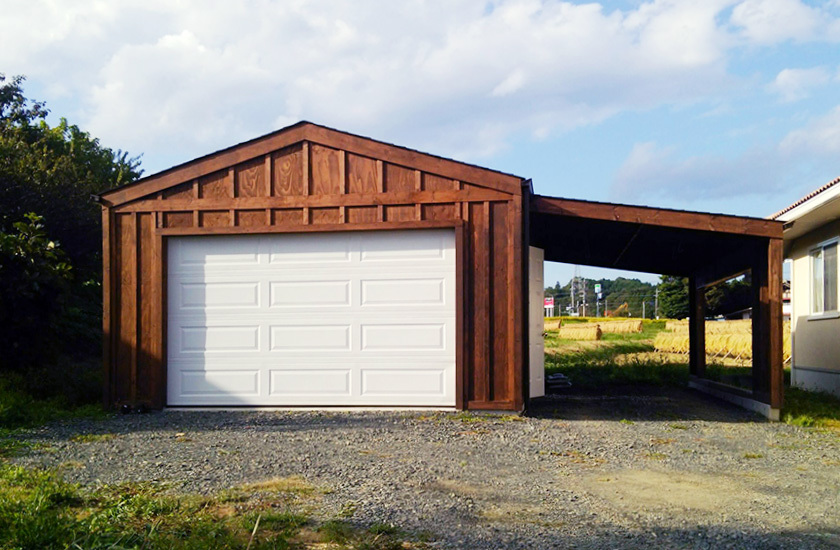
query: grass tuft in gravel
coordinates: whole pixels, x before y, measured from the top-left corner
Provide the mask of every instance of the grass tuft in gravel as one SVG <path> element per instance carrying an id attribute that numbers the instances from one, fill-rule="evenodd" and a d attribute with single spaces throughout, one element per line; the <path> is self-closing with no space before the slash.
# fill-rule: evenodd
<path id="1" fill-rule="evenodd" d="M 824 393 L 806 391 L 798 388 L 786 388 L 782 413 L 782 420 L 786 423 L 797 426 L 822 428 L 840 432 L 840 398 Z"/>

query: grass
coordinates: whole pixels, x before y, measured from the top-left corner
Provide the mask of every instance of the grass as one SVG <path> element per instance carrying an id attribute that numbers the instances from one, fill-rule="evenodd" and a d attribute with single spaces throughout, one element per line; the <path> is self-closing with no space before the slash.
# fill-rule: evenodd
<path id="1" fill-rule="evenodd" d="M 24 385 L 20 377 L 4 372 L 0 382 L 0 430 L 8 431 L 39 426 L 54 420 L 72 418 L 104 418 L 108 416 L 100 404 L 87 404 L 75 405 L 62 396 L 38 399 L 23 389 Z"/>
<path id="2" fill-rule="evenodd" d="M 426 548 L 424 543 L 413 540 L 394 526 L 378 524 L 365 528 L 340 519 L 317 524 L 303 508 L 290 507 L 282 495 L 271 498 L 253 498 L 233 506 L 216 496 L 176 495 L 169 493 L 164 486 L 151 483 L 131 483 L 86 489 L 63 481 L 56 471 L 31 469 L 0 463 L 0 548 L 40 549 L 63 548 L 117 549 L 164 548 L 178 549 L 233 548 L 267 549 L 322 548 L 385 550 Z M 301 492 L 303 483 L 297 480 L 290 484 L 273 480 L 257 489 Z"/>
<path id="3" fill-rule="evenodd" d="M 781 415 L 784 422 L 793 425 L 804 427 L 812 427 L 831 430 L 840 432 L 840 399 L 831 394 L 807 391 L 799 388 L 785 387 L 784 404 Z"/>

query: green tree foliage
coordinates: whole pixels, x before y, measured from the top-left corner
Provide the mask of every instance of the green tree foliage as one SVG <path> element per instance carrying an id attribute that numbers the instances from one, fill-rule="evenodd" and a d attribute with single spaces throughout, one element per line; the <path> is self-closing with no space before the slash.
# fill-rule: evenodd
<path id="1" fill-rule="evenodd" d="M 0 228 L 9 230 L 13 223 L 23 220 L 26 213 L 34 212 L 43 217 L 47 234 L 61 241 L 71 263 L 83 279 L 97 276 L 100 270 L 101 246 L 101 214 L 99 206 L 92 202 L 91 195 L 137 179 L 141 174 L 139 158 L 102 146 L 99 141 L 62 118 L 57 126 L 51 127 L 45 122 L 48 111 L 43 103 L 27 100 L 22 89 L 23 77 L 18 76 L 8 80 L 0 73 Z"/>
<path id="2" fill-rule="evenodd" d="M 138 158 L 104 146 L 95 138 L 63 119 L 53 128 L 45 121 L 48 113 L 45 104 L 25 98 L 20 75 L 8 80 L 0 73 L 0 322 L 3 353 L 0 357 L 0 368 L 43 373 L 62 358 L 97 354 L 101 332 L 101 209 L 91 199 L 91 195 L 135 180 L 141 176 Z M 25 378 L 38 381 L 45 377 L 33 374 Z"/>
<path id="3" fill-rule="evenodd" d="M 66 306 L 66 299 L 71 279 L 71 268 L 58 244 L 48 238 L 40 217 L 34 214 L 26 214 L 26 221 L 13 223 L 13 232 L 0 232 L 0 277 L 3 287 L 0 297 L 0 346 L 4 351 L 0 356 L 0 365 L 6 369 L 18 369 L 27 365 L 41 363 L 53 350 L 59 336 L 56 331 L 58 320 Z"/>
<path id="4" fill-rule="evenodd" d="M 659 287 L 659 311 L 661 317 L 673 319 L 682 319 L 689 316 L 689 307 L 688 278 L 662 275 Z"/>

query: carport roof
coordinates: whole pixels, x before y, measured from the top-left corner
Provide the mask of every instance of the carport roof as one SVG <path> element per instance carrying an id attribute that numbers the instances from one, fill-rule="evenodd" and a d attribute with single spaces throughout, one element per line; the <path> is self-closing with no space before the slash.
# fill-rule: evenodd
<path id="1" fill-rule="evenodd" d="M 693 275 L 708 284 L 747 271 L 759 251 L 766 250 L 767 239 L 782 239 L 782 223 L 767 219 L 586 201 L 535 195 L 530 200 L 530 244 L 545 249 L 545 260 L 662 274 L 685 276 Z"/>

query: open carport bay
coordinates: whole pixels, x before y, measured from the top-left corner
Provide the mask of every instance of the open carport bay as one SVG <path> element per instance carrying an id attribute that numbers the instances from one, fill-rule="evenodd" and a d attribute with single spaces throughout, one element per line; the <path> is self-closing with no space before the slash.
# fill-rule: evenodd
<path id="1" fill-rule="evenodd" d="M 690 391 L 669 388 L 655 396 L 558 396 L 535 400 L 531 417 L 432 412 L 166 412 L 115 417 L 109 420 L 57 424 L 32 432 L 28 437 L 40 444 L 30 455 L 17 459 L 30 465 L 63 465 L 66 478 L 87 484 L 148 480 L 170 483 L 173 491 L 207 493 L 276 477 L 300 476 L 319 489 L 316 506 L 326 517 L 341 514 L 366 526 L 383 521 L 414 532 L 430 532 L 440 548 L 650 548 L 831 548 L 840 545 L 836 500 L 840 490 L 840 439 L 836 433 L 765 422 L 758 417 Z M 81 433 L 114 433 L 114 438 L 71 438 Z"/>

